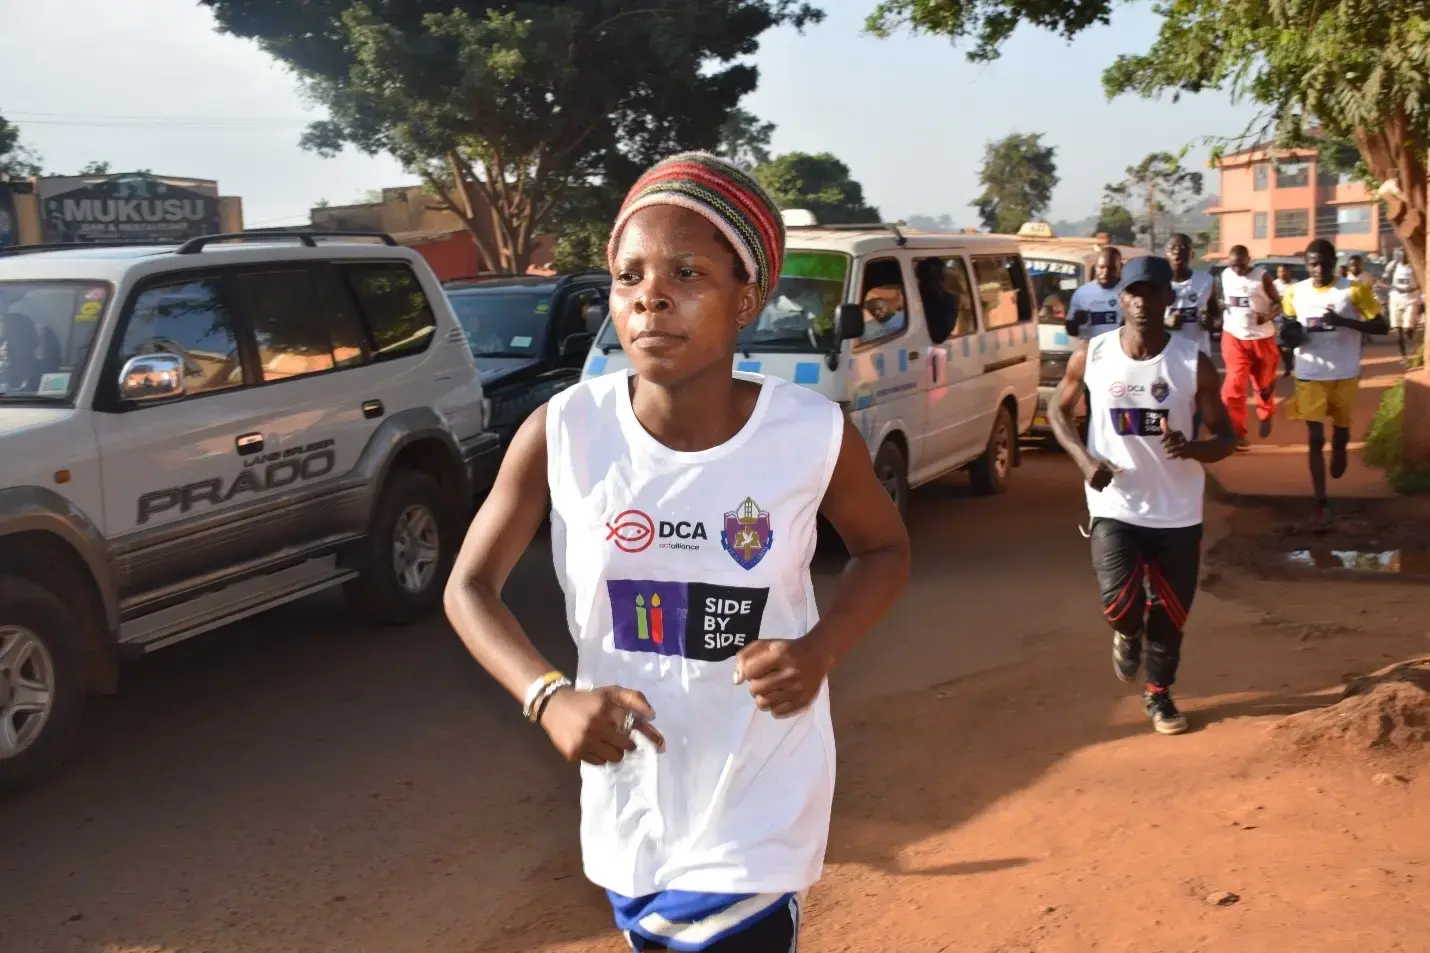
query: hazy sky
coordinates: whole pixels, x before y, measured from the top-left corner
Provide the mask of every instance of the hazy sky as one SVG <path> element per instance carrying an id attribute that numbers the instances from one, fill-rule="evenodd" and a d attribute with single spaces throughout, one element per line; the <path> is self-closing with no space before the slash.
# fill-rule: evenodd
<path id="1" fill-rule="evenodd" d="M 1155 34 L 1156 20 L 1144 3 L 1117 7 L 1116 25 L 1085 34 L 1072 44 L 1030 29 L 1020 30 L 996 64 L 974 67 L 943 39 L 902 37 L 884 42 L 862 33 L 863 20 L 876 0 L 823 0 L 828 19 L 802 36 L 788 29 L 768 33 L 756 58 L 762 82 L 745 107 L 776 124 L 775 151 L 830 151 L 847 162 L 885 217 L 948 213 L 960 224 L 976 224 L 969 203 L 978 193 L 977 170 L 985 142 L 1012 132 L 1040 132 L 1056 147 L 1060 177 L 1049 218 L 1080 218 L 1096 208 L 1104 185 L 1151 150 L 1175 151 L 1206 136 L 1236 136 L 1255 113 L 1220 94 L 1156 102 L 1124 98 L 1109 105 L 1101 94 L 1100 72 L 1118 53 L 1144 50 Z M 109 160 L 116 172 L 149 167 L 159 174 L 217 179 L 223 193 L 243 196 L 247 226 L 300 223 L 318 199 L 347 203 L 367 189 L 410 182 L 393 159 L 349 153 L 326 160 L 297 147 L 306 120 L 320 116 L 303 103 L 293 77 L 250 43 L 215 33 L 209 11 L 190 0 L 0 0 L 0 113 L 20 127 L 23 141 L 42 155 L 47 173 L 73 173 L 90 160 Z M 1200 166 L 1207 151 L 1198 145 L 1192 159 Z"/>

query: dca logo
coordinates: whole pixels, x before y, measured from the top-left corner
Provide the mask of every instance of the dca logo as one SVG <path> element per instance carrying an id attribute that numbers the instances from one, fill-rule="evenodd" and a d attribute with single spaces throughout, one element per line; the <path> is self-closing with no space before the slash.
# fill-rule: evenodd
<path id="1" fill-rule="evenodd" d="M 707 530 L 702 522 L 654 520 L 645 512 L 635 509 L 628 509 L 617 514 L 606 523 L 607 532 L 606 539 L 623 552 L 634 554 L 645 551 L 658 539 L 658 548 L 667 549 L 696 550 L 700 548 L 698 541 L 708 540 Z"/>

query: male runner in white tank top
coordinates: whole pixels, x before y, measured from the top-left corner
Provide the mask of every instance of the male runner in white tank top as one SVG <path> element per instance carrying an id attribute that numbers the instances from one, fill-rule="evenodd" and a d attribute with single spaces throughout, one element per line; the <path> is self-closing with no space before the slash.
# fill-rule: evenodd
<path id="1" fill-rule="evenodd" d="M 1215 292 L 1215 280 L 1209 273 L 1193 271 L 1190 265 L 1192 246 L 1191 238 L 1183 233 L 1175 233 L 1166 245 L 1166 254 L 1173 270 L 1172 288 L 1175 300 L 1167 312 L 1167 325 L 1175 334 L 1191 339 L 1202 353 L 1211 356 L 1211 330 L 1222 312 L 1220 302 Z M 1190 437 L 1195 440 L 1200 434 L 1200 415 L 1195 415 Z"/>
<path id="2" fill-rule="evenodd" d="M 1157 733 L 1179 734 L 1188 728 L 1170 693 L 1180 662 L 1183 633 L 1198 583 L 1203 514 L 1204 466 L 1232 454 L 1236 438 L 1222 400 L 1214 364 L 1190 339 L 1171 334 L 1163 319 L 1173 299 L 1172 268 L 1164 258 L 1142 257 L 1129 261 L 1123 272 L 1122 304 L 1126 323 L 1118 333 L 1102 336 L 1074 351 L 1051 405 L 1052 432 L 1082 471 L 1087 487 L 1092 558 L 1102 595 L 1105 619 L 1114 631 L 1114 666 L 1118 679 L 1131 682 L 1138 675 L 1146 642 L 1144 709 Z M 1084 445 L 1071 418 L 1084 385 L 1090 391 L 1088 443 Z M 1195 413 L 1213 434 L 1206 440 L 1188 440 Z"/>

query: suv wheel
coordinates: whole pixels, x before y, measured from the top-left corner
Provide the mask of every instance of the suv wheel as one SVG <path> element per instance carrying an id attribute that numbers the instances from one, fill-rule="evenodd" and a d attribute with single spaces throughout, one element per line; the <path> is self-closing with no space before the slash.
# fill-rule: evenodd
<path id="1" fill-rule="evenodd" d="M 457 532 L 448 502 L 439 485 L 427 475 L 404 469 L 391 476 L 378 503 L 365 551 L 362 574 L 344 587 L 350 602 L 381 623 L 408 624 L 422 620 L 439 606 L 455 554 Z"/>
<path id="2" fill-rule="evenodd" d="M 80 628 L 64 601 L 45 588 L 20 577 L 0 575 L 0 794 L 7 794 L 34 783 L 63 762 L 73 744 L 82 716 L 86 693 L 83 675 L 83 649 L 79 642 Z"/>
<path id="3" fill-rule="evenodd" d="M 969 466 L 970 478 L 975 491 L 984 495 L 993 495 L 1001 493 L 1007 489 L 1009 476 L 1014 462 L 1016 434 L 1014 425 L 1007 407 L 999 407 L 984 454 Z"/>
<path id="4" fill-rule="evenodd" d="M 874 459 L 874 471 L 879 481 L 894 502 L 901 519 L 906 519 L 909 496 L 909 486 L 907 472 L 907 463 L 899 446 L 891 441 L 885 441 L 880 447 Z"/>

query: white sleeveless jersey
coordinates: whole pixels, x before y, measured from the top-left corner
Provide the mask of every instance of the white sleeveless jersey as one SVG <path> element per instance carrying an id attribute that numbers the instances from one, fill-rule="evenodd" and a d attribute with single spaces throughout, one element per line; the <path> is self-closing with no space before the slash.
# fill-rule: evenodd
<path id="1" fill-rule="evenodd" d="M 618 684 L 645 693 L 668 747 L 659 754 L 643 737 L 619 765 L 582 767 L 581 833 L 585 873 L 596 884 L 631 898 L 671 889 L 721 893 L 782 893 L 807 889 L 821 874 L 831 809 L 836 759 L 826 684 L 806 711 L 781 720 L 757 709 L 747 685 L 733 685 L 736 653 L 757 639 L 801 638 L 818 620 L 809 568 L 816 541 L 816 517 L 840 449 L 845 419 L 837 405 L 807 388 L 760 375 L 735 375 L 762 384 L 756 407 L 743 430 L 722 446 L 699 452 L 673 452 L 644 431 L 631 408 L 628 373 L 580 382 L 549 401 L 547 416 L 548 480 L 552 497 L 552 553 L 578 655 L 576 688 Z"/>
<path id="2" fill-rule="evenodd" d="M 1338 278 L 1330 285 L 1318 288 L 1310 278 L 1294 284 L 1288 293 L 1294 314 L 1307 332 L 1304 342 L 1295 349 L 1294 376 L 1300 380 L 1332 381 L 1355 378 L 1360 376 L 1363 338 L 1361 332 L 1352 329 L 1327 326 L 1323 320 L 1328 310 L 1342 317 L 1359 320 L 1364 317 L 1351 299 L 1352 279 Z"/>
<path id="3" fill-rule="evenodd" d="M 1089 320 L 1079 328 L 1079 338 L 1090 339 L 1120 327 L 1124 320 L 1120 299 L 1121 284 L 1109 289 L 1094 280 L 1079 287 L 1070 299 L 1067 311 L 1069 317 L 1079 310 L 1088 311 Z"/>
<path id="4" fill-rule="evenodd" d="M 1203 354 L 1211 355 L 1210 332 L 1200 326 L 1208 309 L 1214 288 L 1214 280 L 1209 273 L 1193 271 L 1186 281 L 1173 281 L 1174 303 L 1167 311 L 1167 324 L 1171 324 L 1175 316 L 1180 316 L 1183 325 L 1172 333 L 1192 340 Z"/>
<path id="5" fill-rule="evenodd" d="M 1273 322 L 1258 324 L 1252 316 L 1253 311 L 1267 313 L 1272 311 L 1273 304 L 1265 290 L 1263 280 L 1265 272 L 1260 268 L 1253 268 L 1244 276 L 1238 275 L 1229 267 L 1221 273 L 1224 306 L 1223 331 L 1240 340 L 1257 340 L 1275 336 L 1276 328 Z"/>
<path id="6" fill-rule="evenodd" d="M 1390 274 L 1392 292 L 1402 297 L 1407 297 L 1413 294 L 1415 284 L 1414 269 L 1407 263 L 1399 263 L 1391 265 Z"/>
<path id="7" fill-rule="evenodd" d="M 1122 469 L 1101 492 L 1085 487 L 1090 517 L 1113 519 L 1148 528 L 1174 528 L 1202 523 L 1204 482 L 1203 466 L 1196 461 L 1170 459 L 1162 448 L 1162 420 L 1191 440 L 1200 353 L 1195 342 L 1173 334 L 1160 355 L 1148 361 L 1134 361 L 1125 355 L 1119 333 L 1102 336 L 1090 343 L 1084 380 L 1089 392 L 1089 449 L 1093 455 Z"/>

